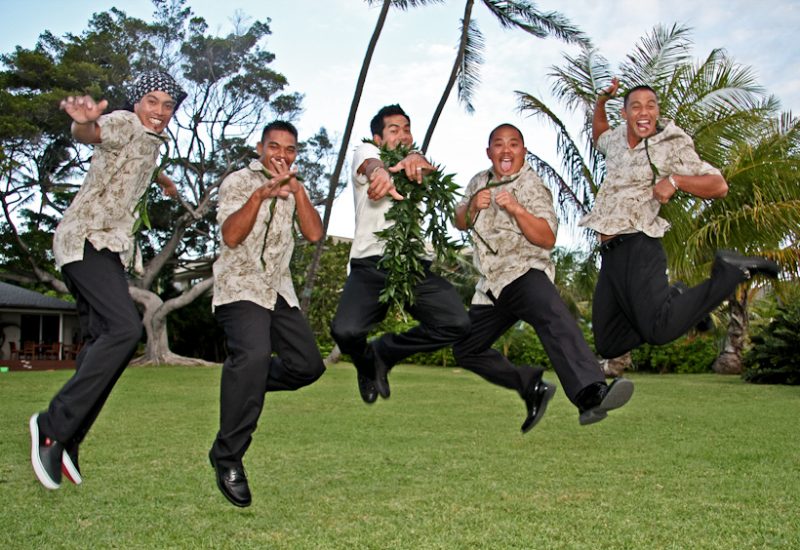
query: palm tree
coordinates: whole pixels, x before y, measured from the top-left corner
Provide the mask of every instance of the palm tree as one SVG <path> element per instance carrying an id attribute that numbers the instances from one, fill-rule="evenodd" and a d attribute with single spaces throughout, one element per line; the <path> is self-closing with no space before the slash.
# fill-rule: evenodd
<path id="1" fill-rule="evenodd" d="M 478 69 L 483 60 L 481 53 L 484 48 L 484 39 L 476 23 L 472 18 L 472 11 L 475 0 L 466 0 L 465 5 L 456 57 L 446 85 L 428 128 L 422 146 L 422 152 L 427 151 L 436 126 L 454 85 L 458 81 L 458 97 L 468 113 L 475 112 L 470 100 L 479 83 Z M 556 12 L 541 13 L 532 2 L 525 0 L 480 0 L 497 19 L 504 28 L 520 29 L 538 38 L 554 36 L 569 43 L 577 43 L 588 46 L 589 39 L 563 16 Z"/>
<path id="2" fill-rule="evenodd" d="M 777 259 L 796 280 L 798 273 L 799 172 L 798 122 L 789 115 L 779 115 L 779 105 L 773 97 L 766 97 L 749 69 L 735 64 L 722 50 L 716 49 L 697 64 L 690 57 L 690 29 L 675 24 L 670 28 L 659 26 L 643 39 L 620 67 L 622 89 L 646 82 L 658 92 L 662 115 L 673 120 L 693 137 L 699 156 L 722 169 L 731 189 L 727 199 L 710 202 L 680 195 L 661 211 L 673 224 L 664 241 L 672 274 L 692 283 L 706 276 L 716 248 L 724 246 Z M 586 48 L 576 57 L 565 56 L 565 63 L 551 72 L 553 95 L 570 110 L 584 117 L 579 139 L 573 138 L 560 118 L 540 99 L 524 92 L 518 95 L 520 110 L 548 121 L 556 130 L 561 171 L 532 154 L 532 162 L 551 186 L 558 190 L 562 213 L 572 222 L 591 208 L 599 183 L 605 175 L 604 161 L 591 143 L 591 119 L 597 89 L 606 85 L 613 73 L 607 61 L 595 49 Z M 746 293 L 731 302 L 732 311 L 728 328 L 727 363 L 740 364 L 746 324 Z M 608 110 L 611 126 L 620 123 L 621 99 L 610 100 Z"/>

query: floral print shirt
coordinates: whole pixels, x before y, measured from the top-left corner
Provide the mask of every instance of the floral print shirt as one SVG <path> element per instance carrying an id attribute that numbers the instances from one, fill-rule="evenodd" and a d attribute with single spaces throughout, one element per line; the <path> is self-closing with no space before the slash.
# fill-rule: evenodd
<path id="1" fill-rule="evenodd" d="M 659 216 L 660 204 L 653 196 L 654 176 L 656 182 L 670 175 L 699 175 L 720 174 L 719 170 L 700 159 L 695 150 L 692 139 L 670 120 L 660 120 L 659 124 L 663 129 L 630 149 L 628 144 L 626 124 L 604 132 L 598 140 L 597 149 L 606 156 L 607 175 L 597 194 L 592 211 L 581 219 L 579 224 L 606 235 L 612 235 L 641 232 L 655 238 L 661 238 L 669 228 L 669 222 Z"/>
<path id="2" fill-rule="evenodd" d="M 481 210 L 471 229 L 473 245 L 473 263 L 481 275 L 471 304 L 478 305 L 493 303 L 486 294 L 489 290 L 496 299 L 505 287 L 531 269 L 543 270 L 552 281 L 556 270 L 550 258 L 550 251 L 532 244 L 525 236 L 513 216 L 495 204 L 494 199 L 487 209 Z M 460 206 L 468 204 L 472 196 L 492 181 L 492 198 L 502 191 L 509 191 L 529 213 L 546 221 L 555 235 L 558 227 L 551 191 L 527 162 L 517 174 L 502 177 L 498 183 L 490 170 L 481 171 L 470 180 Z"/>
<path id="3" fill-rule="evenodd" d="M 279 294 L 292 307 L 300 307 L 292 282 L 289 268 L 294 246 L 293 218 L 295 210 L 295 198 L 291 193 L 286 199 L 276 198 L 274 212 L 270 215 L 271 198 L 263 200 L 252 230 L 238 246 L 230 248 L 221 240 L 219 257 L 213 265 L 214 279 L 214 292 L 212 307 L 243 300 L 249 301 L 273 311 Z M 221 228 L 227 218 L 243 206 L 255 190 L 267 183 L 268 179 L 263 171 L 264 167 L 259 160 L 254 160 L 245 168 L 228 175 L 222 183 L 219 191 L 217 221 Z"/>
<path id="4" fill-rule="evenodd" d="M 84 244 L 87 239 L 98 250 L 105 249 L 119 253 L 123 266 L 133 265 L 135 271 L 142 272 L 142 261 L 134 242 L 133 227 L 138 217 L 137 204 L 146 191 L 158 164 L 159 150 L 165 142 L 164 134 L 158 135 L 145 128 L 135 113 L 119 110 L 101 116 L 97 122 L 101 130 L 101 143 L 95 145 L 90 167 L 83 184 L 65 213 L 54 234 L 53 250 L 57 268 L 83 259 Z"/>

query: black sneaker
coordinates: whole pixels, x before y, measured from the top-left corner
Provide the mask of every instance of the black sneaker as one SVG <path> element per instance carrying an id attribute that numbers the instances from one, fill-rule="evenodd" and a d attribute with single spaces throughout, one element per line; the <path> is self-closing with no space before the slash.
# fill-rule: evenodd
<path id="1" fill-rule="evenodd" d="M 589 425 L 605 419 L 608 411 L 622 407 L 629 401 L 633 393 L 634 386 L 631 381 L 623 378 L 615 378 L 610 386 L 600 382 L 592 384 L 580 391 L 576 399 L 579 405 L 579 425 Z"/>
<path id="2" fill-rule="evenodd" d="M 38 479 L 45 488 L 53 490 L 60 488 L 63 447 L 60 443 L 42 434 L 39 428 L 38 422 L 39 412 L 30 417 L 29 425 L 31 437 L 31 460 L 34 471 Z"/>
<path id="3" fill-rule="evenodd" d="M 76 485 L 82 484 L 82 477 L 80 471 L 78 459 L 78 444 L 65 448 L 62 454 L 62 473 L 67 479 Z"/>

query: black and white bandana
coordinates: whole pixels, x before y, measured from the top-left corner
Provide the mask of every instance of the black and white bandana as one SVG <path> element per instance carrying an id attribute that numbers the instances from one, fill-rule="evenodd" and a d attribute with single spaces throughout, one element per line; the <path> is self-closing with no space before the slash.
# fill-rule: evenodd
<path id="1" fill-rule="evenodd" d="M 136 104 L 147 94 L 154 91 L 160 91 L 168 94 L 176 103 L 176 109 L 187 96 L 186 92 L 179 86 L 172 76 L 165 72 L 159 71 L 149 71 L 140 74 L 131 82 L 127 84 L 126 89 L 128 98 L 132 104 Z"/>

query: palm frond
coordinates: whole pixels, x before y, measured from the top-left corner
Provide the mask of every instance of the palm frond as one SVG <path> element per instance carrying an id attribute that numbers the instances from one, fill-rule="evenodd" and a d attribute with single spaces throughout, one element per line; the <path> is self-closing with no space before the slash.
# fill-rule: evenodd
<path id="1" fill-rule="evenodd" d="M 497 19 L 502 27 L 511 29 L 518 28 L 538 38 L 552 36 L 567 43 L 580 44 L 588 47 L 592 44 L 589 38 L 563 15 L 557 12 L 540 12 L 534 3 L 523 0 L 483 0 L 483 3 Z"/>
<path id="2" fill-rule="evenodd" d="M 569 199 L 563 203 L 561 193 L 559 191 L 559 204 L 567 204 L 573 207 L 572 212 L 564 212 L 572 217 L 585 214 L 590 208 L 597 190 L 597 186 L 592 173 L 586 165 L 580 147 L 572 138 L 563 121 L 539 99 L 529 94 L 516 91 L 518 99 L 518 110 L 531 116 L 538 117 L 549 123 L 556 131 L 556 136 L 557 151 L 562 160 L 562 167 L 566 173 L 569 183 L 570 191 L 565 197 Z"/>
<path id="3" fill-rule="evenodd" d="M 674 23 L 670 28 L 658 24 L 650 34 L 642 38 L 635 48 L 634 53 L 627 55 L 627 60 L 621 64 L 621 88 L 629 89 L 637 85 L 644 84 L 649 85 L 658 90 L 664 88 L 664 83 L 669 81 L 676 67 L 690 60 L 690 38 L 691 28 Z"/>
<path id="4" fill-rule="evenodd" d="M 391 0 L 392 7 L 405 11 L 410 8 L 422 7 L 423 6 L 435 4 L 440 4 L 444 3 L 444 0 Z M 371 6 L 378 4 L 383 4 L 383 0 L 367 0 L 368 5 Z"/>
<path id="5" fill-rule="evenodd" d="M 581 109 L 591 109 L 597 96 L 597 90 L 602 87 L 607 86 L 613 76 L 608 62 L 595 48 L 583 48 L 576 58 L 566 54 L 562 55 L 564 62 L 563 66 L 553 66 L 548 76 L 553 80 L 551 91 L 557 101 L 564 103 L 569 110 Z"/>
<path id="6" fill-rule="evenodd" d="M 479 69 L 484 60 L 483 56 L 483 52 L 485 48 L 485 40 L 474 20 L 469 22 L 464 52 L 457 74 L 457 90 L 459 102 L 464 106 L 466 111 L 471 114 L 474 112 L 474 107 L 471 102 L 473 95 L 480 83 Z"/>

